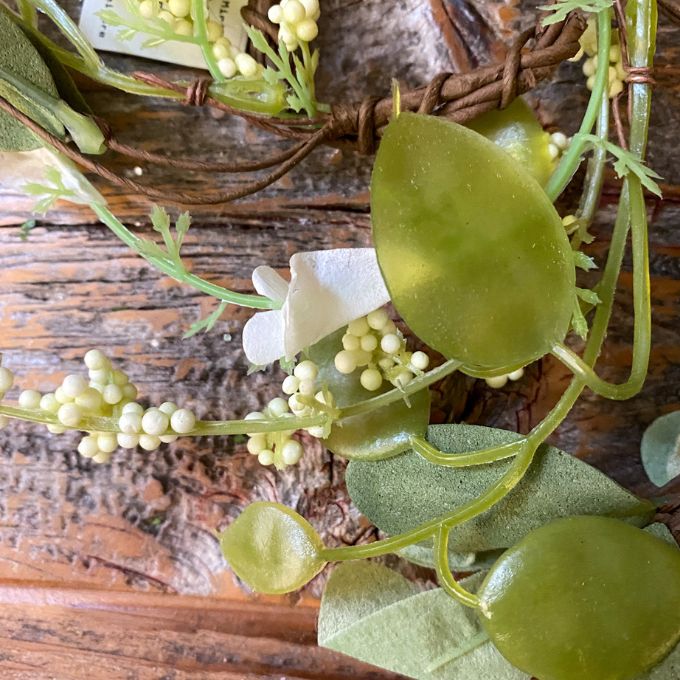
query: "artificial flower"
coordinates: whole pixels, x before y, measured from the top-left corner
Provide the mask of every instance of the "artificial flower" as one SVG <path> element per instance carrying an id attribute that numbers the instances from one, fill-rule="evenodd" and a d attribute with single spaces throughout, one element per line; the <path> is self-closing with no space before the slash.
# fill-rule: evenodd
<path id="1" fill-rule="evenodd" d="M 264 366 L 282 358 L 290 360 L 301 351 L 357 318 L 365 315 L 388 302 L 390 298 L 380 271 L 374 248 L 351 248 L 297 253 L 290 260 L 290 284 L 269 266 L 260 266 L 254 270 L 252 280 L 257 292 L 281 304 L 280 309 L 256 313 L 246 324 L 243 333 L 243 346 L 247 359 L 256 366 Z"/>

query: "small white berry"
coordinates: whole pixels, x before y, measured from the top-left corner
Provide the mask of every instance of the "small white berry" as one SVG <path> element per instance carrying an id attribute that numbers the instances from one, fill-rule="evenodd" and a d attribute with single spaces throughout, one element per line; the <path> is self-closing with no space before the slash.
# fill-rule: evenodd
<path id="1" fill-rule="evenodd" d="M 18 401 L 20 407 L 26 409 L 37 409 L 40 407 L 40 403 L 42 395 L 38 391 L 32 390 L 25 390 L 20 393 Z"/>
<path id="2" fill-rule="evenodd" d="M 105 385 L 108 383 L 110 376 L 111 372 L 109 368 L 102 368 L 100 369 L 93 369 L 88 372 L 89 377 L 92 383 L 93 382 Z"/>
<path id="3" fill-rule="evenodd" d="M 129 402 L 123 406 L 122 411 L 123 414 L 134 413 L 139 414 L 140 416 L 144 414 L 144 409 L 142 405 L 138 403 L 134 402 Z"/>
<path id="4" fill-rule="evenodd" d="M 169 417 L 157 408 L 150 408 L 145 412 L 141 422 L 143 431 L 148 435 L 157 436 L 163 434 L 167 431 L 169 424 Z"/>
<path id="5" fill-rule="evenodd" d="M 92 349 L 85 354 L 84 361 L 87 368 L 91 370 L 98 370 L 106 368 L 109 366 L 109 360 L 104 354 L 104 353 L 97 349 Z"/>
<path id="6" fill-rule="evenodd" d="M 224 35 L 224 28 L 221 22 L 210 20 L 205 23 L 206 25 L 207 35 L 209 42 L 215 42 Z"/>
<path id="7" fill-rule="evenodd" d="M 168 5 L 168 9 L 174 16 L 179 18 L 183 18 L 188 16 L 190 12 L 190 4 L 189 0 L 169 0 Z"/>
<path id="8" fill-rule="evenodd" d="M 307 17 L 313 17 L 320 11 L 319 2 L 318 0 L 299 0 L 304 7 L 305 11 Z"/>
<path id="9" fill-rule="evenodd" d="M 228 46 L 224 45 L 222 42 L 218 41 L 212 46 L 212 51 L 214 56 L 218 61 L 218 69 L 219 67 L 219 60 L 225 59 L 229 59 L 231 55 L 231 52 Z M 231 77 L 230 75 L 225 77 Z M 234 66 L 235 69 L 235 63 Z"/>
<path id="10" fill-rule="evenodd" d="M 375 330 L 382 330 L 389 320 L 387 312 L 384 308 L 380 308 L 371 312 L 367 316 L 367 320 L 369 327 Z"/>
<path id="11" fill-rule="evenodd" d="M 294 376 L 301 380 L 315 380 L 318 375 L 318 367 L 312 360 L 305 360 L 296 365 L 294 372 Z"/>
<path id="12" fill-rule="evenodd" d="M 319 31 L 317 23 L 312 18 L 301 20 L 296 26 L 295 31 L 298 39 L 304 42 L 312 42 L 318 35 Z"/>
<path id="13" fill-rule="evenodd" d="M 136 386 L 132 383 L 128 383 L 122 387 L 123 400 L 128 401 L 132 401 L 136 399 L 138 395 L 138 391 Z"/>
<path id="14" fill-rule="evenodd" d="M 379 368 L 383 371 L 387 371 L 393 368 L 395 364 L 394 359 L 387 357 L 379 360 L 378 363 Z"/>
<path id="15" fill-rule="evenodd" d="M 76 374 L 72 374 L 65 377 L 62 383 L 62 389 L 66 395 L 74 399 L 83 393 L 87 387 L 87 381 L 80 375 Z"/>
<path id="16" fill-rule="evenodd" d="M 368 391 L 374 391 L 380 388 L 383 381 L 381 373 L 376 369 L 370 368 L 365 370 L 361 373 L 360 380 L 361 385 Z"/>
<path id="17" fill-rule="evenodd" d="M 77 450 L 83 457 L 90 458 L 97 454 L 99 450 L 97 441 L 97 437 L 90 435 L 82 438 L 78 445 Z"/>
<path id="18" fill-rule="evenodd" d="M 313 394 L 315 389 L 315 381 L 306 379 L 299 382 L 299 393 L 303 395 L 308 396 Z"/>
<path id="19" fill-rule="evenodd" d="M 296 394 L 292 394 L 288 400 L 288 404 L 292 412 L 296 415 L 306 415 L 309 411 L 309 407 L 300 400 L 300 395 Z"/>
<path id="20" fill-rule="evenodd" d="M 551 139 L 552 143 L 562 150 L 567 148 L 569 141 L 567 137 L 564 133 L 558 131 L 551 135 Z"/>
<path id="21" fill-rule="evenodd" d="M 315 427 L 306 428 L 306 431 L 312 436 L 318 438 L 324 438 L 325 432 L 324 428 L 321 426 L 313 426 Z"/>
<path id="22" fill-rule="evenodd" d="M 382 337 L 381 342 L 381 348 L 385 353 L 390 354 L 397 354 L 402 347 L 402 342 L 400 338 L 395 334 L 389 334 Z"/>
<path id="23" fill-rule="evenodd" d="M 266 466 L 271 465 L 274 461 L 274 452 L 270 449 L 263 449 L 258 455 L 258 460 L 261 465 Z"/>
<path id="24" fill-rule="evenodd" d="M 98 447 L 101 452 L 109 454 L 116 450 L 118 446 L 117 438 L 115 434 L 111 433 L 100 433 L 97 437 L 97 443 Z"/>
<path id="25" fill-rule="evenodd" d="M 138 434 L 142 432 L 142 418 L 140 414 L 130 412 L 126 413 L 124 412 L 120 417 L 118 423 L 119 428 L 123 434 Z"/>
<path id="26" fill-rule="evenodd" d="M 369 330 L 369 325 L 366 317 L 361 317 L 349 323 L 347 330 L 347 332 L 354 336 L 361 337 L 366 334 Z"/>
<path id="27" fill-rule="evenodd" d="M 180 434 L 186 434 L 195 428 L 196 418 L 192 411 L 186 408 L 182 408 L 177 410 L 172 414 L 170 422 L 172 430 Z"/>
<path id="28" fill-rule="evenodd" d="M 146 19 L 150 19 L 156 16 L 158 9 L 156 3 L 153 2 L 153 0 L 142 0 L 139 5 L 139 13 L 142 17 Z"/>
<path id="29" fill-rule="evenodd" d="M 57 413 L 57 417 L 61 424 L 67 427 L 77 427 L 80 423 L 82 419 L 82 411 L 80 407 L 74 403 L 68 403 L 60 406 L 60 407 Z"/>
<path id="30" fill-rule="evenodd" d="M 378 340 L 376 336 L 370 333 L 363 336 L 360 341 L 360 346 L 362 350 L 369 353 L 374 351 L 378 346 Z"/>
<path id="31" fill-rule="evenodd" d="M 298 0 L 288 0 L 282 8 L 283 12 L 283 19 L 290 24 L 296 24 L 304 19 L 306 14 L 305 9 L 301 2 Z"/>
<path id="32" fill-rule="evenodd" d="M 227 78 L 231 78 L 236 75 L 238 69 L 236 64 L 234 60 L 227 56 L 228 57 L 219 58 L 217 65 L 222 75 Z"/>
<path id="33" fill-rule="evenodd" d="M 127 374 L 120 370 L 116 369 L 117 370 L 112 371 L 110 380 L 114 384 L 122 387 L 122 386 L 126 385 L 129 381 Z"/>
<path id="34" fill-rule="evenodd" d="M 5 367 L 0 367 L 0 394 L 6 392 L 10 390 L 14 382 L 14 376 L 13 372 Z"/>
<path id="35" fill-rule="evenodd" d="M 104 464 L 110 461 L 112 454 L 100 451 L 92 457 L 93 462 L 100 464 Z"/>
<path id="36" fill-rule="evenodd" d="M 178 19 L 174 24 L 174 30 L 176 34 L 180 36 L 184 36 L 188 37 L 193 35 L 193 23 L 185 19 Z"/>
<path id="37" fill-rule="evenodd" d="M 40 401 L 39 405 L 41 410 L 54 414 L 56 414 L 59 409 L 61 405 L 56 399 L 54 393 L 48 393 L 43 395 Z"/>
<path id="38" fill-rule="evenodd" d="M 48 424 L 50 425 L 46 425 L 47 430 L 52 434 L 63 434 L 66 430 L 67 429 L 60 425 L 56 425 Z"/>
<path id="39" fill-rule="evenodd" d="M 253 412 L 247 414 L 244 419 L 247 421 L 250 420 L 262 420 L 266 418 L 263 413 L 257 411 Z M 248 437 L 253 437 L 256 433 L 246 433 Z M 289 402 L 290 405 L 290 399 Z"/>
<path id="40" fill-rule="evenodd" d="M 414 376 L 409 370 L 405 369 L 399 372 L 392 382 L 396 387 L 404 389 L 412 380 Z"/>
<path id="41" fill-rule="evenodd" d="M 342 344 L 344 349 L 350 351 L 354 351 L 360 349 L 361 345 L 361 338 L 347 333 L 342 337 Z"/>
<path id="42" fill-rule="evenodd" d="M 410 364 L 416 369 L 422 371 L 426 370 L 429 364 L 430 358 L 425 352 L 417 351 L 413 353 Z"/>
<path id="43" fill-rule="evenodd" d="M 103 399 L 107 404 L 114 405 L 118 403 L 122 400 L 123 396 L 121 388 L 117 385 L 113 384 L 109 384 L 105 386 L 103 393 Z"/>
<path id="44" fill-rule="evenodd" d="M 267 407 L 270 413 L 273 417 L 277 418 L 281 416 L 289 410 L 289 406 L 287 401 L 280 397 L 278 397 L 273 399 L 269 402 Z"/>
<path id="45" fill-rule="evenodd" d="M 171 25 L 173 25 L 175 21 L 174 15 L 170 12 L 166 10 L 161 10 L 158 15 L 158 18 Z"/>
<path id="46" fill-rule="evenodd" d="M 556 145 L 551 142 L 551 143 L 548 144 L 548 154 L 551 160 L 556 160 L 560 153 L 560 149 Z"/>
<path id="47" fill-rule="evenodd" d="M 247 449 L 250 454 L 254 455 L 258 455 L 263 450 L 267 449 L 267 439 L 265 434 L 257 434 L 249 439 L 247 445 Z"/>
<path id="48" fill-rule="evenodd" d="M 241 53 L 236 55 L 234 60 L 238 69 L 243 76 L 247 78 L 251 78 L 257 74 L 258 68 L 257 62 L 249 55 L 245 53 Z"/>
<path id="49" fill-rule="evenodd" d="M 143 449 L 147 451 L 153 451 L 159 448 L 161 442 L 159 437 L 153 435 L 147 434 L 143 434 L 139 436 L 139 446 Z"/>
<path id="50" fill-rule="evenodd" d="M 133 449 L 137 447 L 139 443 L 140 436 L 136 434 L 129 434 L 119 433 L 116 438 L 119 447 L 126 449 Z"/>
<path id="51" fill-rule="evenodd" d="M 272 5 L 269 9 L 267 14 L 268 18 L 271 22 L 275 24 L 279 24 L 283 19 L 283 13 L 282 9 L 280 5 Z"/>
<path id="52" fill-rule="evenodd" d="M 303 454 L 303 446 L 296 440 L 291 439 L 284 444 L 281 450 L 281 457 L 285 465 L 293 465 L 298 463 Z"/>
<path id="53" fill-rule="evenodd" d="M 300 379 L 293 375 L 288 375 L 284 380 L 282 384 L 282 390 L 284 394 L 290 395 L 295 394 L 298 390 L 300 382 Z"/>
<path id="54" fill-rule="evenodd" d="M 499 389 L 505 386 L 508 380 L 508 376 L 506 375 L 497 376 L 484 379 L 488 386 L 495 389 Z"/>
<path id="55" fill-rule="evenodd" d="M 69 403 L 73 401 L 70 397 L 66 394 L 61 386 L 58 386 L 54 393 L 55 399 L 61 404 Z"/>
<path id="56" fill-rule="evenodd" d="M 160 435 L 159 438 L 162 444 L 163 443 L 172 443 L 176 441 L 177 441 L 178 437 L 177 435 Z"/>
<path id="57" fill-rule="evenodd" d="M 168 401 L 163 403 L 157 408 L 162 412 L 170 417 L 179 407 L 173 402 Z"/>
<path id="58" fill-rule="evenodd" d="M 339 373 L 346 374 L 350 374 L 357 368 L 357 362 L 355 357 L 355 353 L 346 350 L 342 350 L 334 357 L 334 364 Z"/>
<path id="59" fill-rule="evenodd" d="M 80 395 L 75 398 L 75 403 L 86 411 L 96 412 L 100 410 L 102 405 L 102 394 L 92 387 L 87 387 Z"/>
<path id="60" fill-rule="evenodd" d="M 516 381 L 522 378 L 524 374 L 524 368 L 520 367 L 520 368 L 508 374 L 508 378 L 512 381 Z"/>

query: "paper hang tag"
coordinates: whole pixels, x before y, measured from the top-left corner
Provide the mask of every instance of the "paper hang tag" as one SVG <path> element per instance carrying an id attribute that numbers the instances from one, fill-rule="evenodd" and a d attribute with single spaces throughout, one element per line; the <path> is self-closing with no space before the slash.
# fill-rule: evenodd
<path id="1" fill-rule="evenodd" d="M 180 42 L 168 41 L 154 47 L 141 47 L 151 36 L 139 33 L 128 40 L 119 39 L 118 35 L 125 27 L 107 25 L 97 14 L 103 10 L 113 10 L 123 18 L 131 17 L 126 0 L 83 0 L 79 26 L 94 48 L 112 52 L 132 55 L 195 68 L 207 68 L 200 49 L 197 45 Z M 245 50 L 247 37 L 240 14 L 241 8 L 246 5 L 248 0 L 208 0 L 208 14 L 211 19 L 216 20 L 221 19 L 224 26 L 224 34 L 233 46 L 241 51 Z"/>

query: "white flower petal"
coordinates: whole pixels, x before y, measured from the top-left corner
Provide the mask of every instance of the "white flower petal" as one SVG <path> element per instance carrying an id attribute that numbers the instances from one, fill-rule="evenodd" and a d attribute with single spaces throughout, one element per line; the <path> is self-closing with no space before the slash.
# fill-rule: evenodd
<path id="1" fill-rule="evenodd" d="M 368 313 L 387 303 L 390 298 L 380 271 L 374 248 L 349 248 L 295 254 L 291 259 L 291 281 L 287 298 L 282 309 L 285 329 L 284 339 L 285 357 L 289 359 L 306 347 L 310 346 L 351 321 Z"/>
<path id="2" fill-rule="evenodd" d="M 270 266 L 265 265 L 257 267 L 253 272 L 252 277 L 253 284 L 258 294 L 263 295 L 273 300 L 283 302 L 288 294 L 289 283 L 282 277 Z"/>
<path id="3" fill-rule="evenodd" d="M 105 204 L 105 200 L 101 195 L 69 160 L 48 148 L 44 147 L 32 151 L 18 152 L 0 152 L 0 187 L 19 193 L 24 193 L 23 189 L 28 183 L 51 184 L 46 177 L 46 171 L 50 168 L 56 168 L 59 172 L 64 186 L 73 192 L 67 199 L 71 202 L 89 205 L 93 203 L 100 203 Z"/>
<path id="4" fill-rule="evenodd" d="M 272 310 L 257 313 L 247 321 L 243 330 L 242 339 L 244 351 L 249 361 L 256 366 L 266 366 L 281 358 L 284 354 L 284 333 L 283 316 L 281 310 Z"/>

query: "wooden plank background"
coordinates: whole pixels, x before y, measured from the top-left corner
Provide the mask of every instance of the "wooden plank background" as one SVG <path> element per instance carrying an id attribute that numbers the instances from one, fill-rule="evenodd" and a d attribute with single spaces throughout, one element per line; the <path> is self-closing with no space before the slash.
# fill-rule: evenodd
<path id="1" fill-rule="evenodd" d="M 14 424 L 0 435 L 0 673 L 11 678 L 82 678 L 93 673 L 96 678 L 395 678 L 314 647 L 315 611 L 323 575 L 302 593 L 286 598 L 261 598 L 245 593 L 226 568 L 214 535 L 254 499 L 283 501 L 309 518 L 332 545 L 372 540 L 376 532 L 352 507 L 343 484 L 343 463 L 311 443 L 301 465 L 282 473 L 257 466 L 237 439 L 180 440 L 153 453 L 118 451 L 109 465 L 99 466 L 78 457 L 74 435 L 52 436 L 36 426 Z M 241 417 L 275 395 L 282 376 L 273 372 L 244 377 L 247 365 L 241 349 L 241 331 L 249 311 L 231 307 L 212 333 L 183 341 L 181 335 L 191 323 L 212 310 L 213 302 L 162 276 L 115 239 L 85 208 L 60 204 L 22 241 L 18 227 L 30 216 L 30 200 L 4 193 L 0 198 L 0 348 L 23 388 L 51 389 L 64 374 L 79 370 L 85 350 L 101 346 L 129 373 L 149 403 L 172 399 L 208 418 Z M 680 407 L 679 280 L 680 165 L 676 155 L 680 117 L 680 29 L 662 17 L 649 162 L 664 178 L 666 200 L 649 202 L 655 344 L 649 378 L 642 394 L 626 403 L 606 402 L 587 392 L 551 441 L 593 464 L 635 492 L 667 501 L 665 519 L 679 531 L 680 482 L 660 491 L 647 482 L 638 459 L 641 432 L 657 415 Z M 518 29 L 532 22 L 534 3 L 509 0 L 326 0 L 322 1 L 320 97 L 329 101 L 387 92 L 392 76 L 409 85 L 421 84 L 440 70 L 463 70 L 501 57 Z M 297 250 L 368 245 L 370 236 L 367 191 L 371 162 L 348 149 L 320 149 L 288 177 L 254 198 L 227 207 L 198 210 L 184 250 L 193 272 L 237 290 L 249 291 L 251 269 L 265 263 L 283 269 Z M 135 98 L 83 81 L 88 100 L 123 139 L 155 151 L 209 158 L 256 158 L 286 144 L 231 118 L 167 102 Z M 437 386 L 433 419 L 437 422 L 463 421 L 526 431 L 544 415 L 568 383 L 567 371 L 549 359 L 528 367 L 526 378 L 499 391 L 458 375 Z M 586 100 L 579 66 L 567 64 L 531 98 L 546 126 L 574 133 Z M 631 358 L 632 316 L 631 277 L 625 273 L 601 366 L 609 379 L 624 378 Z M 165 189 L 235 187 L 242 178 L 143 167 L 142 180 Z M 120 190 L 99 186 L 120 219 L 149 237 L 148 204 Z M 607 184 L 591 252 L 600 264 L 605 256 L 619 185 L 613 178 Z M 177 77 L 180 69 L 137 59 L 107 55 L 107 61 L 124 71 L 142 68 Z M 66 7 L 77 18 L 78 0 L 67 0 Z M 576 205 L 574 195 L 561 206 L 566 214 Z M 112 155 L 111 166 L 134 171 Z M 406 567 L 407 572 L 428 580 L 429 574 Z"/>

